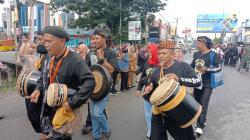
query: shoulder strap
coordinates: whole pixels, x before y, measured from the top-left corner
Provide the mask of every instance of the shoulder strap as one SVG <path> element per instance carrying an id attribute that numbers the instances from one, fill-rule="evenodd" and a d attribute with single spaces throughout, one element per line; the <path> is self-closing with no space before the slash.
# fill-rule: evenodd
<path id="1" fill-rule="evenodd" d="M 211 50 L 210 57 L 210 64 L 211 62 L 210 66 L 213 67 L 214 67 L 214 54 L 215 52 Z"/>

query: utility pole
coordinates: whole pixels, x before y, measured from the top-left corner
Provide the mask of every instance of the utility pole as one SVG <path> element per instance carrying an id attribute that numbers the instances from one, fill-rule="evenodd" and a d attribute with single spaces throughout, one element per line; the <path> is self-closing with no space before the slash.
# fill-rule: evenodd
<path id="1" fill-rule="evenodd" d="M 147 46 L 148 40 L 148 18 L 147 20 L 148 16 L 148 5 L 149 1 L 148 0 L 144 3 L 145 5 L 144 11 L 145 9 L 144 13 L 145 11 L 145 43 Z"/>
<path id="2" fill-rule="evenodd" d="M 13 32 L 14 36 L 14 43 L 16 48 L 15 49 L 15 76 L 19 75 L 18 74 L 17 69 L 18 69 L 17 62 L 18 48 L 17 39 L 16 28 L 18 21 L 18 10 L 17 6 L 19 3 L 19 1 L 17 0 L 13 0 L 10 4 L 13 17 L 14 21 L 12 21 Z"/>
<path id="3" fill-rule="evenodd" d="M 147 16 L 147 12 L 145 15 L 145 43 L 147 46 L 148 40 L 148 34 L 147 36 L 148 30 L 147 31 L 148 27 L 147 21 L 148 23 Z"/>
<path id="4" fill-rule="evenodd" d="M 223 27 L 221 35 L 221 44 L 223 44 L 225 36 L 226 36 L 226 30 L 224 26 Z M 225 0 L 223 0 L 223 22 L 225 19 Z"/>
<path id="5" fill-rule="evenodd" d="M 178 39 L 177 38 L 178 33 L 177 35 L 177 33 L 178 29 L 177 31 L 178 27 L 178 23 L 180 18 L 179 17 L 175 17 L 177 18 L 173 18 L 176 20 L 176 24 L 175 37 L 175 43 L 177 44 Z"/>
<path id="6" fill-rule="evenodd" d="M 30 41 L 33 42 L 34 38 L 34 6 L 36 1 L 35 0 L 31 0 L 29 1 L 30 9 L 30 18 L 29 22 L 30 20 L 29 25 L 29 29 Z"/>
<path id="7" fill-rule="evenodd" d="M 119 37 L 120 41 L 119 39 L 120 45 L 120 49 L 121 47 L 121 43 L 122 31 L 121 32 L 122 28 L 121 13 L 121 0 L 120 1 L 119 7 L 120 9 L 120 19 L 119 32 Z"/>

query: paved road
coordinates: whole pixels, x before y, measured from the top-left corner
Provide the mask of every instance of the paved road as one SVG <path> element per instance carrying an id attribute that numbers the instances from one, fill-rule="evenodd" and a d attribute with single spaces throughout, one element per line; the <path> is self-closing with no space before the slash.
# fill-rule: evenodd
<path id="1" fill-rule="evenodd" d="M 250 79 L 250 73 L 241 72 L 241 73 L 230 67 L 224 67 L 225 77 L 225 85 L 215 90 L 214 91 L 211 99 L 207 122 L 208 126 L 204 130 L 204 135 L 198 138 L 200 140 L 249 140 L 250 122 L 250 85 L 249 87 Z M 135 89 L 132 89 L 127 92 L 121 93 L 116 96 L 111 96 L 110 101 L 107 108 L 108 116 L 112 133 L 110 140 L 147 140 L 146 135 L 146 125 L 144 120 L 143 107 L 143 100 L 134 96 Z M 33 131 L 27 118 L 23 99 L 14 93 L 4 94 L 0 92 L 0 113 L 5 113 L 6 118 L 0 121 L 0 140 L 35 140 L 39 138 Z M 88 140 L 89 136 L 82 136 L 79 131 L 73 138 L 75 140 Z M 186 55 L 186 60 L 191 61 L 191 55 Z"/>

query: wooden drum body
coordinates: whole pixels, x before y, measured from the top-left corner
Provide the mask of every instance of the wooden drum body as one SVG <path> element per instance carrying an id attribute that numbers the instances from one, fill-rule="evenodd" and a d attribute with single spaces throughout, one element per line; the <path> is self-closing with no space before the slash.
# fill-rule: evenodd
<path id="1" fill-rule="evenodd" d="M 159 85 L 155 90 L 152 95 L 150 99 L 150 101 L 153 105 L 155 109 L 153 109 L 153 114 L 157 114 L 162 113 L 175 120 L 177 124 L 178 125 L 182 128 L 184 128 L 188 127 L 196 122 L 201 113 L 202 109 L 201 105 L 190 95 L 186 93 L 186 89 L 185 87 L 180 85 L 179 83 L 172 79 L 171 80 L 161 79 L 161 81 Z"/>
<path id="2" fill-rule="evenodd" d="M 90 67 L 90 68 L 95 79 L 96 85 L 94 90 L 93 93 L 90 98 L 95 101 L 97 101 L 103 99 L 109 92 L 111 88 L 112 84 L 112 80 L 110 74 L 108 72 L 103 66 L 97 64 Z"/>
<path id="3" fill-rule="evenodd" d="M 41 74 L 40 72 L 33 69 L 27 69 L 23 71 L 19 74 L 16 85 L 18 94 L 23 97 L 25 97 L 30 96 L 33 91 L 34 91 Z"/>

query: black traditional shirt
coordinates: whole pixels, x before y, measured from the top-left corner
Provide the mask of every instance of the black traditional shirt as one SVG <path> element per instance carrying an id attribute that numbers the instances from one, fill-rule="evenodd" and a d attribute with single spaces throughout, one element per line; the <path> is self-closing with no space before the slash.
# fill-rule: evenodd
<path id="1" fill-rule="evenodd" d="M 197 60 L 199 59 L 204 60 L 205 64 L 204 66 L 208 69 L 206 71 L 203 75 L 202 73 L 202 87 L 211 87 L 211 73 L 217 72 L 221 70 L 222 66 L 221 68 L 221 59 L 219 55 L 217 53 L 213 52 L 214 54 L 213 63 L 214 61 L 213 67 L 211 67 L 211 63 L 210 56 L 212 51 L 209 52 L 205 54 L 203 54 L 199 51 L 198 51 L 194 53 L 193 60 L 191 64 L 192 67 L 195 68 Z"/>
<path id="2" fill-rule="evenodd" d="M 163 68 L 163 71 L 164 75 L 173 73 L 177 76 L 179 80 L 178 82 L 182 85 L 189 87 L 196 87 L 200 86 L 201 82 L 201 80 L 197 75 L 192 67 L 188 64 L 184 62 L 174 61 L 174 64 L 168 68 L 166 69 Z M 156 68 L 156 69 L 152 74 L 149 80 L 150 80 L 150 83 L 153 83 L 154 90 L 158 85 L 158 82 L 160 78 L 160 68 Z"/>
<path id="3" fill-rule="evenodd" d="M 90 70 L 86 64 L 83 60 L 77 53 L 70 51 L 69 51 L 68 55 L 63 59 L 54 82 L 57 82 L 61 84 L 66 84 L 69 89 L 77 90 L 74 92 L 72 96 L 68 97 L 68 101 L 69 105 L 72 109 L 75 109 L 79 107 L 87 101 L 93 92 L 95 85 L 95 80 Z M 39 82 L 36 88 L 37 90 L 38 88 L 42 94 L 43 92 L 43 88 L 45 83 L 41 82 L 44 80 L 39 80 Z M 61 57 L 54 59 L 54 69 L 62 57 Z M 47 64 L 47 68 L 45 72 L 46 74 L 42 75 L 44 76 L 48 75 L 48 70 L 49 72 L 48 65 Z M 49 82 L 49 77 L 47 81 L 45 82 Z"/>

